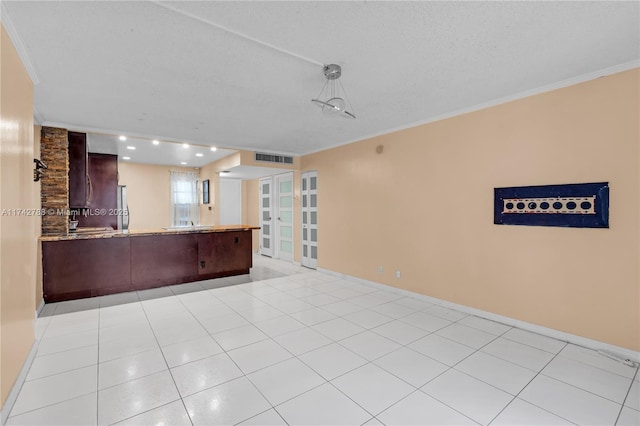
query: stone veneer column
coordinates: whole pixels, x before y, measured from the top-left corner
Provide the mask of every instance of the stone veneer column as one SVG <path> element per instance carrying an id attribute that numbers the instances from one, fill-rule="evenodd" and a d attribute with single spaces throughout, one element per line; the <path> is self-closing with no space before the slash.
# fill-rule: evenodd
<path id="1" fill-rule="evenodd" d="M 48 166 L 41 180 L 41 208 L 47 212 L 42 218 L 42 235 L 67 235 L 69 228 L 69 218 L 66 213 L 69 209 L 69 200 L 68 196 L 69 190 L 68 174 L 69 170 L 68 153 L 68 133 L 67 129 L 48 127 L 42 127 L 41 134 L 41 160 Z"/>

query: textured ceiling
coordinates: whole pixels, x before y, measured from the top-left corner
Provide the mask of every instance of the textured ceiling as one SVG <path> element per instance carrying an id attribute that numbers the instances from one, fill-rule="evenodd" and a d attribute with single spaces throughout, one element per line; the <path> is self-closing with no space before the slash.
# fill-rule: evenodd
<path id="1" fill-rule="evenodd" d="M 164 2 L 136 1 L 60 2 L 2 1 L 3 21 L 39 83 L 35 88 L 36 116 L 46 125 L 64 125 L 76 130 L 93 130 L 232 148 L 304 154 L 415 124 L 609 68 L 636 66 L 640 55 L 640 2 Z M 322 63 L 336 63 L 344 67 L 342 80 L 358 119 L 327 118 L 310 101 L 323 86 Z"/>

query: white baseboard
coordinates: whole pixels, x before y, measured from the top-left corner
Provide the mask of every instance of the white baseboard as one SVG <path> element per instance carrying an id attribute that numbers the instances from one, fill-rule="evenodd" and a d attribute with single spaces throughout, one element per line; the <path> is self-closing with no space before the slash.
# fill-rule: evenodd
<path id="1" fill-rule="evenodd" d="M 39 344 L 39 340 L 35 339 L 33 344 L 21 369 L 13 385 L 1 410 L 1 424 L 5 425 L 11 411 L 15 403 L 22 386 L 25 381 L 30 368 L 35 358 Z"/>
<path id="2" fill-rule="evenodd" d="M 36 310 L 36 318 L 38 318 L 40 316 L 41 312 L 43 309 L 45 305 L 45 303 L 43 299 L 42 298 Z"/>
<path id="3" fill-rule="evenodd" d="M 326 269 L 318 268 L 318 271 L 343 278 L 347 278 L 372 287 L 401 294 L 410 297 L 446 307 L 465 313 L 508 325 L 524 330 L 539 334 L 587 348 L 599 351 L 603 351 L 614 355 L 622 360 L 629 360 L 636 363 L 640 363 L 640 352 L 635 351 L 603 342 L 542 326 L 463 305 L 458 304 L 433 297 L 398 288 L 392 286 L 371 281 Z"/>

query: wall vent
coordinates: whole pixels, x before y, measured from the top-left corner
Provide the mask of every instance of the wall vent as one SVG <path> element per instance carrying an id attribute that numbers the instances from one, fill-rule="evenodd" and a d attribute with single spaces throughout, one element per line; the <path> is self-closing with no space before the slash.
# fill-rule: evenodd
<path id="1" fill-rule="evenodd" d="M 263 153 L 255 152 L 255 160 L 257 161 L 274 163 L 287 164 L 293 164 L 293 156 L 288 156 L 278 155 Z"/>

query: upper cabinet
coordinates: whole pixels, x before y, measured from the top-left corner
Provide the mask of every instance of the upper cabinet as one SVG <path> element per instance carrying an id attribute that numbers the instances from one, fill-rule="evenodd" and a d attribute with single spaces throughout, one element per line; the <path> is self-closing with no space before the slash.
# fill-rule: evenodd
<path id="1" fill-rule="evenodd" d="M 68 132 L 69 171 L 69 208 L 80 208 L 89 206 L 89 198 L 90 192 L 89 188 L 88 163 L 87 141 L 85 133 L 73 132 Z"/>
<path id="2" fill-rule="evenodd" d="M 83 210 L 79 219 L 79 227 L 110 227 L 117 230 L 117 197 L 118 175 L 117 155 L 89 153 L 88 158 L 89 194 L 88 209 Z"/>

